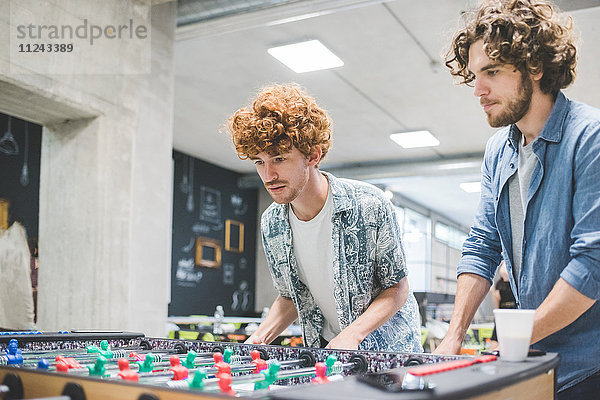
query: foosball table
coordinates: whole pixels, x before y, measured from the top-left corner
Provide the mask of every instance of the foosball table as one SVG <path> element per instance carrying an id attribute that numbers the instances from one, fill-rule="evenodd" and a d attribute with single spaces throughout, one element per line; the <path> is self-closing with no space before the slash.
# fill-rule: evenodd
<path id="1" fill-rule="evenodd" d="M 555 398 L 557 355 L 549 354 L 529 358 L 523 362 L 504 362 L 491 355 L 477 357 L 406 353 L 334 350 L 327 349 L 151 338 L 139 333 L 86 331 L 62 331 L 53 333 L 33 332 L 0 332 L 0 399 L 98 400 L 112 399 L 137 400 L 204 399 L 242 398 L 249 399 L 420 399 L 550 399 Z"/>

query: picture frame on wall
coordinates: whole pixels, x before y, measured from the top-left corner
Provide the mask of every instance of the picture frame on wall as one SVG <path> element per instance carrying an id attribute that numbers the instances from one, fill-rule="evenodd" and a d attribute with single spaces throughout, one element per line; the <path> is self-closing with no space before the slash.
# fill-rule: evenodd
<path id="1" fill-rule="evenodd" d="M 8 219 L 10 202 L 6 199 L 0 198 L 0 228 L 5 230 L 8 229 Z"/>
<path id="2" fill-rule="evenodd" d="M 222 243 L 219 241 L 211 238 L 201 237 L 196 237 L 195 261 L 195 265 L 200 267 L 215 268 L 220 268 L 222 259 Z"/>
<path id="3" fill-rule="evenodd" d="M 231 252 L 242 253 L 244 250 L 244 223 L 238 221 L 227 219 L 225 225 L 225 250 Z"/>

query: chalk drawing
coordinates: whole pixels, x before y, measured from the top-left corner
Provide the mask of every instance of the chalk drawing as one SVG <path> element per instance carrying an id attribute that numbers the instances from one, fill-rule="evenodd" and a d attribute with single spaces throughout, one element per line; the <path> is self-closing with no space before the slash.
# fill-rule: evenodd
<path id="1" fill-rule="evenodd" d="M 234 214 L 237 215 L 245 215 L 247 211 L 248 207 L 248 206 L 243 197 L 237 194 L 232 194 L 230 197 L 230 202 L 233 208 Z"/>
<path id="2" fill-rule="evenodd" d="M 25 141 L 24 156 L 24 160 L 21 173 L 20 180 L 21 185 L 25 187 L 29 184 L 29 176 L 28 163 L 29 141 L 29 123 L 25 122 Z"/>
<path id="3" fill-rule="evenodd" d="M 200 191 L 200 219 L 204 221 L 211 222 L 217 224 L 221 223 L 221 192 L 218 190 L 203 186 L 201 186 Z"/>
<path id="4" fill-rule="evenodd" d="M 241 310 L 242 311 L 248 311 L 251 302 L 252 296 L 252 292 L 248 288 L 248 284 L 246 281 L 242 281 L 239 286 L 239 289 L 233 292 L 232 299 L 232 305 L 231 307 L 233 311 Z"/>
<path id="5" fill-rule="evenodd" d="M 223 265 L 223 284 L 228 285 L 233 285 L 234 281 L 234 273 L 235 267 L 233 264 L 227 263 Z"/>
<path id="6" fill-rule="evenodd" d="M 189 193 L 189 184 L 188 171 L 189 157 L 183 155 L 182 160 L 182 168 L 183 172 L 182 176 L 182 180 L 179 186 L 181 192 L 185 194 Z"/>
<path id="7" fill-rule="evenodd" d="M 17 142 L 12 133 L 12 120 L 11 116 L 8 116 L 8 125 L 7 130 L 4 134 L 0 140 L 0 152 L 1 152 L 7 155 L 19 155 L 19 147 Z"/>
<path id="8" fill-rule="evenodd" d="M 192 226 L 192 231 L 197 234 L 205 234 L 210 232 L 211 231 L 211 227 L 209 225 L 200 223 L 197 223 Z"/>
<path id="9" fill-rule="evenodd" d="M 182 251 L 186 253 L 190 253 L 193 248 L 195 243 L 195 238 L 190 238 L 190 240 L 188 244 L 182 247 Z"/>
<path id="10" fill-rule="evenodd" d="M 204 274 L 199 270 L 194 268 L 194 258 L 187 258 L 185 259 L 180 259 L 177 264 L 177 268 L 175 277 L 176 279 L 176 283 L 178 286 L 191 287 L 195 287 L 201 280 Z"/>
<path id="11" fill-rule="evenodd" d="M 194 200 L 193 196 L 194 192 L 194 159 L 188 156 L 188 167 L 189 165 L 188 174 L 188 178 L 189 180 L 187 186 L 188 192 L 187 190 L 188 197 L 187 195 L 186 207 L 187 211 L 191 213 L 194 209 Z"/>

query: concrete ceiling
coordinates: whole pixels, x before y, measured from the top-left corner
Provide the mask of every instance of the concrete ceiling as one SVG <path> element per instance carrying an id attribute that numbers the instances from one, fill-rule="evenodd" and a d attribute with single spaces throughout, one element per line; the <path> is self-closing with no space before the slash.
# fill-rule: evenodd
<path id="1" fill-rule="evenodd" d="M 260 87 L 269 83 L 296 82 L 305 87 L 332 116 L 334 123 L 334 144 L 321 168 L 338 174 L 359 177 L 356 171 L 366 167 L 372 172 L 381 169 L 385 174 L 371 174 L 369 179 L 389 187 L 400 194 L 464 226 L 470 226 L 478 199 L 478 194 L 466 194 L 458 186 L 459 182 L 478 179 L 478 163 L 488 138 L 493 134 L 470 88 L 456 86 L 440 61 L 461 13 L 473 4 L 472 0 L 370 1 L 344 0 L 323 0 L 319 1 L 298 1 L 266 9 L 179 26 L 175 48 L 176 77 L 175 95 L 174 148 L 220 166 L 243 173 L 253 173 L 253 164 L 237 159 L 227 135 L 218 131 L 229 115 L 246 104 Z M 578 75 L 575 85 L 566 91 L 569 97 L 600 107 L 599 41 L 600 1 L 569 2 L 581 38 Z M 267 48 L 317 38 L 343 60 L 346 65 L 336 69 L 297 74 L 267 54 Z M 439 140 L 440 147 L 404 150 L 389 139 L 390 132 L 428 128 Z M 431 166 L 465 159 L 471 162 L 464 168 L 456 168 L 452 175 L 431 173 Z"/>

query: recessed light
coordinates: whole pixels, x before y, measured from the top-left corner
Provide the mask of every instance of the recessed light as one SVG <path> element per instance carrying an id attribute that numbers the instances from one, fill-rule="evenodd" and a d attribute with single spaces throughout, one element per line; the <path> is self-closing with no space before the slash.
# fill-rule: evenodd
<path id="1" fill-rule="evenodd" d="M 455 162 L 457 163 L 452 162 L 447 164 L 443 164 L 438 167 L 441 170 L 452 170 L 457 169 L 474 168 L 479 166 L 482 164 L 479 162 L 472 161 L 468 162 Z"/>
<path id="2" fill-rule="evenodd" d="M 466 192 L 471 193 L 476 193 L 481 191 L 481 185 L 480 181 L 476 181 L 478 182 L 466 182 L 459 184 L 460 188 Z"/>
<path id="3" fill-rule="evenodd" d="M 429 131 L 424 130 L 422 131 L 404 132 L 391 134 L 390 137 L 392 140 L 404 148 L 432 147 L 440 144 L 439 140 L 432 135 Z"/>
<path id="4" fill-rule="evenodd" d="M 301 73 L 339 67 L 344 65 L 343 61 L 326 47 L 319 40 L 313 40 L 276 47 L 271 48 L 267 50 L 269 54 L 297 73 Z"/>

